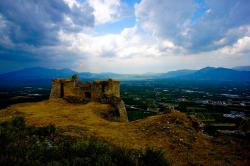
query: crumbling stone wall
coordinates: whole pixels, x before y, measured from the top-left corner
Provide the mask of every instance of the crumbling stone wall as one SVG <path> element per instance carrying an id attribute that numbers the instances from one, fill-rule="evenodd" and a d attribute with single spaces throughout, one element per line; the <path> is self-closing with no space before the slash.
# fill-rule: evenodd
<path id="1" fill-rule="evenodd" d="M 101 80 L 95 81 L 94 80 L 93 85 L 91 90 L 93 99 L 100 99 L 104 97 L 115 97 L 120 98 L 120 85 L 119 81 L 117 81 L 109 79 L 110 80 L 104 81 L 99 81 Z"/>
<path id="2" fill-rule="evenodd" d="M 85 84 L 76 80 L 72 79 L 58 79 L 58 78 L 52 80 L 52 87 L 51 91 L 50 98 L 62 98 L 68 96 L 74 96 L 86 98 L 90 98 L 93 100 L 98 100 L 103 98 L 104 97 L 115 97 L 120 98 L 120 85 L 119 81 L 111 80 L 112 79 L 106 80 L 102 80 L 94 81 L 93 84 L 92 84 L 88 82 Z"/>
<path id="3" fill-rule="evenodd" d="M 61 90 L 62 86 L 61 88 L 61 83 L 60 79 L 53 79 L 52 82 L 51 92 L 50 95 L 50 99 L 58 98 L 62 97 Z"/>
<path id="4" fill-rule="evenodd" d="M 70 80 L 69 78 L 63 79 L 59 79 L 57 78 L 52 80 L 52 86 L 50 95 L 50 99 L 63 98 L 74 98 L 74 101 L 87 101 L 91 100 L 111 104 L 115 106 L 119 112 L 121 121 L 128 121 L 127 114 L 124 102 L 120 99 L 120 85 L 119 81 L 113 80 L 112 79 L 106 80 L 97 80 L 92 83 L 94 84 L 92 84 L 88 82 L 84 84 L 82 82 L 78 81 L 77 82 L 77 77 L 75 74 Z"/>
<path id="5" fill-rule="evenodd" d="M 63 88 L 64 93 L 63 97 L 68 96 L 78 96 L 79 95 L 75 89 L 76 87 L 75 86 L 75 82 L 72 80 L 68 80 L 70 81 L 62 81 L 62 85 L 60 85 L 64 87 Z"/>

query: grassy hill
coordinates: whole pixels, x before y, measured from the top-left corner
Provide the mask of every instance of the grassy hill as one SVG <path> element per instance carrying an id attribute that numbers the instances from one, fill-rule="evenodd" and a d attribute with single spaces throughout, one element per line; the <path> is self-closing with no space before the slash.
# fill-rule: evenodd
<path id="1" fill-rule="evenodd" d="M 50 100 L 34 103 L 24 103 L 14 105 L 0 111 L 0 122 L 12 119 L 17 116 L 23 116 L 28 125 L 37 126 L 37 127 L 46 126 L 50 124 L 54 124 L 62 135 L 69 136 L 78 139 L 89 137 L 93 137 L 99 140 L 103 140 L 111 143 L 119 147 L 124 147 L 130 149 L 144 149 L 149 146 L 158 148 L 164 151 L 164 157 L 169 161 L 171 165 L 188 165 L 192 164 L 197 165 L 247 165 L 249 162 L 249 144 L 240 139 L 227 139 L 226 137 L 214 139 L 204 135 L 200 130 L 195 119 L 191 117 L 187 117 L 184 113 L 176 112 L 149 117 L 145 119 L 135 121 L 126 123 L 116 122 L 115 119 L 109 120 L 110 119 L 107 115 L 113 112 L 114 108 L 110 105 L 91 102 L 87 104 L 70 104 L 63 100 Z"/>

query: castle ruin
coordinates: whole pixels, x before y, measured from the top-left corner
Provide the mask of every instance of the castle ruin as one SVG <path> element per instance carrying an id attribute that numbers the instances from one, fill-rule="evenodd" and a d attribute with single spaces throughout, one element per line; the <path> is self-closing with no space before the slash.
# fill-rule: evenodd
<path id="1" fill-rule="evenodd" d="M 93 81 L 93 83 L 88 82 L 84 83 L 80 81 L 77 80 L 77 75 L 73 75 L 72 78 L 56 78 L 52 80 L 52 86 L 50 95 L 50 99 L 65 98 L 76 98 L 85 101 L 95 101 L 114 105 L 119 112 L 120 117 L 120 121 L 128 121 L 127 113 L 126 110 L 124 102 L 121 100 L 120 95 L 120 82 L 115 80 L 110 79 L 106 80 L 97 80 Z"/>

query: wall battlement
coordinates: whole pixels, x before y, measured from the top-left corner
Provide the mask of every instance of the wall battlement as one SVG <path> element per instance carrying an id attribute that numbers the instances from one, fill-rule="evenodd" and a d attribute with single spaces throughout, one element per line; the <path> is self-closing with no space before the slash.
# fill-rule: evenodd
<path id="1" fill-rule="evenodd" d="M 115 106 L 118 110 L 120 115 L 120 120 L 123 121 L 128 121 L 126 109 L 123 101 L 121 100 L 120 95 L 120 83 L 119 81 L 110 79 L 106 80 L 97 80 L 93 81 L 93 83 L 88 82 L 84 83 L 80 81 L 77 80 L 77 75 L 73 75 L 72 78 L 56 78 L 52 80 L 52 86 L 51 88 L 50 99 L 65 98 L 78 98 L 85 101 L 94 101 L 111 104 Z"/>

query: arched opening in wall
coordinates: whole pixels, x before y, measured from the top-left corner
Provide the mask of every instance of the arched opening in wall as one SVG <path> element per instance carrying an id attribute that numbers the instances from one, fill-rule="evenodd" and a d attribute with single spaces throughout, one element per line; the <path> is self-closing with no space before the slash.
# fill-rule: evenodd
<path id="1" fill-rule="evenodd" d="M 60 97 L 63 98 L 64 96 L 64 84 L 62 82 L 60 85 Z"/>
<path id="2" fill-rule="evenodd" d="M 87 98 L 91 98 L 91 93 L 89 92 L 85 92 L 85 97 Z"/>

